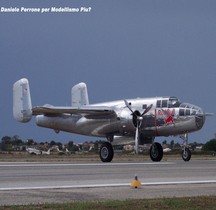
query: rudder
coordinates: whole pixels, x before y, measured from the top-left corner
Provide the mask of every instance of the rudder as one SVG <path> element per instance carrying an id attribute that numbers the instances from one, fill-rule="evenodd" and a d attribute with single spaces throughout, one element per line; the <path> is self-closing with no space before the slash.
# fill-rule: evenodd
<path id="1" fill-rule="evenodd" d="M 32 107 L 30 91 L 29 84 L 28 80 L 25 78 L 23 78 L 14 83 L 13 88 L 13 115 L 16 120 L 20 122 L 28 122 L 31 120 L 32 116 Z"/>
<path id="2" fill-rule="evenodd" d="M 85 83 L 80 83 L 72 87 L 71 92 L 72 101 L 71 104 L 72 102 L 72 107 L 79 107 L 83 105 L 88 105 L 89 103 L 87 87 Z"/>

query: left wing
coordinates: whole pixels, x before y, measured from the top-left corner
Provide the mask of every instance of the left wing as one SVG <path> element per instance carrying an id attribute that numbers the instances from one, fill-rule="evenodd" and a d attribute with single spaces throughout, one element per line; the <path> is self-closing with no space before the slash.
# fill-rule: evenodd
<path id="1" fill-rule="evenodd" d="M 117 117 L 116 113 L 112 108 L 104 106 L 91 106 L 73 107 L 67 107 L 43 106 L 32 107 L 32 115 L 40 115 L 42 114 L 48 116 L 60 116 L 63 114 L 73 114 L 83 116 L 89 119 L 101 119 L 106 118 L 104 119 L 109 119 Z"/>

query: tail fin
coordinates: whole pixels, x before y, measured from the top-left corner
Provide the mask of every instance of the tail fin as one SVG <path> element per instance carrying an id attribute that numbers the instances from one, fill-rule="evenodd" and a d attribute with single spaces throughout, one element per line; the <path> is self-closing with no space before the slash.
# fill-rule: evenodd
<path id="1" fill-rule="evenodd" d="M 32 107 L 30 91 L 28 79 L 24 78 L 19 80 L 13 85 L 13 115 L 16 120 L 20 122 L 27 122 L 31 120 L 32 116 Z"/>
<path id="2" fill-rule="evenodd" d="M 71 92 L 72 102 L 71 102 L 73 107 L 78 107 L 84 105 L 88 105 L 89 103 L 87 87 L 85 83 L 80 83 L 72 87 Z"/>

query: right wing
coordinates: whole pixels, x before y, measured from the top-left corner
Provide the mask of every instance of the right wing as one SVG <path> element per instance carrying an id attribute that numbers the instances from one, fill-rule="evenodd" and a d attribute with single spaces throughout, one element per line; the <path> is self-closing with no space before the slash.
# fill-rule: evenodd
<path id="1" fill-rule="evenodd" d="M 31 120 L 33 114 L 34 115 L 44 115 L 52 117 L 53 116 L 61 116 L 65 114 L 71 114 L 83 116 L 89 119 L 110 119 L 115 118 L 117 117 L 116 113 L 112 108 L 104 106 L 84 105 L 82 104 L 88 104 L 88 101 L 87 90 L 86 86 L 82 83 L 75 87 L 79 89 L 81 88 L 82 92 L 85 96 L 83 99 L 81 96 L 81 98 L 77 96 L 75 97 L 76 101 L 82 100 L 82 103 L 77 102 L 76 104 L 82 106 L 72 107 L 58 107 L 47 105 L 34 107 L 32 108 L 31 98 L 29 84 L 28 80 L 25 78 L 23 78 L 14 83 L 13 88 L 13 114 L 15 119 L 21 122 L 27 122 Z M 77 90 L 75 90 L 76 94 Z"/>

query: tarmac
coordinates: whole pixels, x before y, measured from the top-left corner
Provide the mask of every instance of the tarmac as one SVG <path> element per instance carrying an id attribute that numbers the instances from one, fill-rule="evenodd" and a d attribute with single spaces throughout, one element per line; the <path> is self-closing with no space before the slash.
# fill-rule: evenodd
<path id="1" fill-rule="evenodd" d="M 139 199 L 174 197 L 186 197 L 206 195 L 216 195 L 216 159 L 208 160 L 192 160 L 188 163 L 181 160 L 175 160 L 156 162 L 152 162 L 148 160 L 142 161 L 125 161 L 121 162 L 116 160 L 111 163 L 103 163 L 99 161 L 77 161 L 72 163 L 67 161 L 59 162 L 50 161 L 44 162 L 0 162 L 0 205 L 20 205 L 48 203 L 57 203 L 90 200 L 116 200 Z M 129 186 L 134 179 L 136 174 L 142 186 L 137 188 Z"/>

